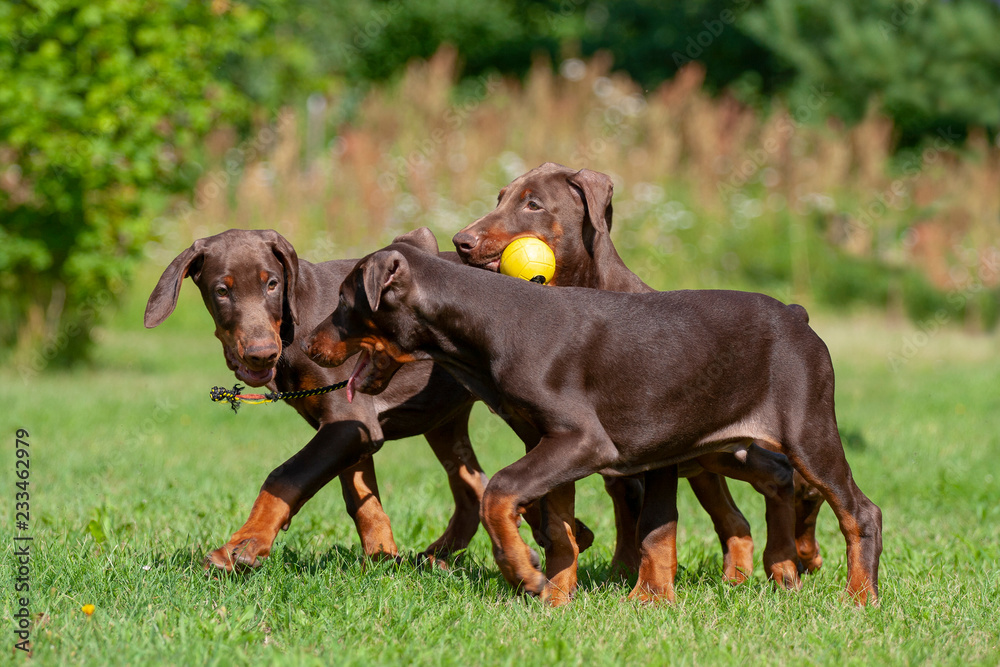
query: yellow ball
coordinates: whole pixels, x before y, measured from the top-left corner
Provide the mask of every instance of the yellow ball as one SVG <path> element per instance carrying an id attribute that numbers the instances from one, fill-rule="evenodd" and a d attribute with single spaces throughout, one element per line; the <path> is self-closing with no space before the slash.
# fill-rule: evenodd
<path id="1" fill-rule="evenodd" d="M 504 250 L 501 256 L 500 267 L 500 272 L 509 276 L 546 283 L 553 277 L 555 270 L 555 259 L 554 254 L 550 247 L 538 238 L 532 237 L 521 237 L 511 242 Z M 541 281 L 535 278 L 541 276 Z"/>

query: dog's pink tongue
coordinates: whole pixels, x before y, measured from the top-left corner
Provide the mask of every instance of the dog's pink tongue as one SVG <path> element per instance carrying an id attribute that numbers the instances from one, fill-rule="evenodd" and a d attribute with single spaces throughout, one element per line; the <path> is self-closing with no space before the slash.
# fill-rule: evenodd
<path id="1" fill-rule="evenodd" d="M 358 361 L 349 378 L 346 390 L 347 399 L 349 403 L 353 402 L 353 398 L 355 393 L 355 385 L 356 381 L 368 364 L 371 358 L 368 350 L 362 349 Z"/>

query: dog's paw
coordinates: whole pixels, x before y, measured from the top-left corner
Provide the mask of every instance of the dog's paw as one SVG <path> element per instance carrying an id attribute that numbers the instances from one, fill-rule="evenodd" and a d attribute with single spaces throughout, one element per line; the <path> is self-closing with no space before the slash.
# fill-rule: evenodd
<path id="1" fill-rule="evenodd" d="M 817 549 L 812 556 L 805 556 L 800 552 L 797 561 L 798 574 L 811 574 L 818 571 L 822 566 L 824 560 Z"/>
<path id="2" fill-rule="evenodd" d="M 654 585 L 640 580 L 629 594 L 627 599 L 632 600 L 644 605 L 671 604 L 675 602 L 675 593 L 673 584 L 669 584 Z"/>
<path id="3" fill-rule="evenodd" d="M 557 587 L 550 582 L 548 582 L 545 587 L 538 596 L 544 602 L 549 606 L 554 607 L 559 607 L 568 604 L 573 601 L 573 596 L 572 592 L 567 592 Z"/>
<path id="4" fill-rule="evenodd" d="M 207 570 L 215 569 L 230 572 L 247 569 L 253 569 L 260 566 L 260 559 L 266 557 L 267 553 L 259 546 L 256 539 L 249 538 L 236 543 L 229 543 L 209 553 L 203 561 L 203 567 Z"/>

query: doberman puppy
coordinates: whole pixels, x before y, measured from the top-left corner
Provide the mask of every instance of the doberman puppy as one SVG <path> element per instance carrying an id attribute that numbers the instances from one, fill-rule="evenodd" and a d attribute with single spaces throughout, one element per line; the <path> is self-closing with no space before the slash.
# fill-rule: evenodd
<path id="1" fill-rule="evenodd" d="M 432 358 L 503 417 L 530 449 L 524 458 L 495 474 L 483 497 L 481 518 L 493 542 L 495 556 L 506 581 L 557 605 L 568 600 L 577 582 L 572 483 L 589 474 L 646 476 L 638 527 L 642 564 L 633 597 L 643 599 L 672 598 L 676 560 L 676 466 L 690 459 L 718 473 L 735 457 L 762 479 L 780 480 L 780 457 L 754 444 L 761 441 L 782 450 L 798 471 L 824 495 L 836 514 L 847 543 L 848 593 L 859 605 L 876 601 L 882 513 L 855 485 L 840 439 L 835 418 L 833 369 L 826 346 L 809 327 L 804 309 L 759 294 L 725 291 L 689 291 L 630 294 L 580 288 L 554 290 L 440 260 L 430 231 L 422 230 L 362 259 L 342 284 L 337 309 L 312 332 L 306 351 L 322 366 L 336 366 L 360 351 L 351 379 L 361 392 L 375 394 L 387 389 L 394 374 L 408 361 Z M 794 573 L 793 515 L 775 515 L 790 507 L 791 474 L 778 485 L 789 491 L 768 499 L 768 543 L 764 554 L 786 558 L 779 566 Z M 548 576 L 538 571 L 517 531 L 517 516 L 526 505 L 543 498 Z M 523 332 L 546 331 L 545 345 Z"/>
<path id="2" fill-rule="evenodd" d="M 267 555 L 280 528 L 286 529 L 303 504 L 334 477 L 339 475 L 347 508 L 356 525 L 366 556 L 397 556 L 389 519 L 382 508 L 371 454 L 387 441 L 423 434 L 446 471 L 456 507 L 444 534 L 427 547 L 424 553 L 442 558 L 467 547 L 479 524 L 479 504 L 487 481 L 468 438 L 468 415 L 475 399 L 446 372 L 430 362 L 409 364 L 390 390 L 377 397 L 362 396 L 352 401 L 353 387 L 349 387 L 347 399 L 339 392 L 288 401 L 317 432 L 307 445 L 267 476 L 245 524 L 226 543 L 206 556 L 205 565 L 230 570 L 237 566 L 255 566 Z M 302 340 L 328 313 L 340 284 L 357 260 L 330 261 L 314 264 L 298 258 L 290 242 L 274 231 L 230 230 L 198 240 L 170 263 L 151 294 L 145 313 L 145 327 L 152 328 L 163 322 L 174 309 L 185 275 L 193 278 L 216 325 L 215 335 L 222 343 L 227 366 L 247 385 L 285 391 L 317 388 L 348 379 L 347 372 L 317 367 L 294 342 Z"/>
<path id="3" fill-rule="evenodd" d="M 530 235 L 539 238 L 553 249 L 556 259 L 556 272 L 548 285 L 586 287 L 622 292 L 654 292 L 624 265 L 610 239 L 612 182 L 606 175 L 587 170 L 575 171 L 554 163 L 547 163 L 518 178 L 500 191 L 497 208 L 454 235 L 453 242 L 462 261 L 469 265 L 497 272 L 503 250 L 514 239 Z M 732 499 L 724 478 L 690 464 L 684 469 L 697 498 L 712 518 L 722 547 L 724 577 L 735 583 L 742 582 L 753 569 L 753 544 L 748 523 Z M 635 540 L 635 532 L 642 498 L 641 483 L 638 492 L 629 484 L 634 478 L 604 477 L 610 495 L 625 499 L 616 503 L 616 521 L 619 538 Z M 587 206 L 588 197 L 593 205 Z"/>
<path id="4" fill-rule="evenodd" d="M 611 240 L 613 183 L 608 175 L 585 169 L 577 171 L 555 163 L 546 163 L 520 176 L 500 191 L 496 209 L 454 234 L 453 242 L 462 261 L 469 265 L 497 272 L 501 254 L 508 244 L 518 238 L 528 236 L 540 238 L 554 250 L 557 270 L 548 285 L 586 287 L 621 292 L 649 293 L 654 291 L 624 264 Z M 689 465 L 685 471 L 693 475 L 687 478 L 696 496 L 713 520 L 724 553 L 724 577 L 738 583 L 752 570 L 752 542 L 749 525 L 734 503 L 724 479 L 718 475 L 701 471 L 698 465 Z M 816 518 L 822 503 L 822 495 L 795 472 L 796 545 L 801 570 L 811 572 L 820 568 L 822 560 L 815 538 Z M 638 509 L 634 503 L 618 503 L 632 512 L 632 516 L 617 516 L 620 522 L 634 522 Z M 627 527 L 619 525 L 618 536 L 627 535 Z M 605 478 L 612 484 L 616 478 Z"/>

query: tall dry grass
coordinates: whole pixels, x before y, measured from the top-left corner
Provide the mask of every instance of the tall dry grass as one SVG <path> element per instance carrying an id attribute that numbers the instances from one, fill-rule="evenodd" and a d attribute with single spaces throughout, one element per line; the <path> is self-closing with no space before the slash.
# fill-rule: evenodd
<path id="1" fill-rule="evenodd" d="M 610 57 L 565 61 L 556 74 L 548 62 L 538 61 L 523 83 L 488 77 L 456 87 L 456 52 L 444 48 L 429 61 L 412 63 L 400 81 L 368 92 L 350 122 L 330 127 L 339 102 L 313 98 L 308 114 L 279 122 L 254 154 L 260 157 L 205 178 L 175 232 L 187 238 L 231 227 L 275 227 L 291 238 L 308 258 L 360 255 L 406 230 L 425 224 L 436 232 L 444 247 L 453 233 L 493 207 L 498 188 L 545 160 L 606 172 L 615 178 L 615 237 L 627 258 L 662 287 L 741 284 L 741 277 L 786 270 L 787 296 L 808 300 L 817 279 L 817 248 L 892 271 L 916 270 L 939 291 L 967 290 L 975 282 L 990 288 L 1000 283 L 1000 150 L 978 132 L 960 147 L 947 127 L 922 153 L 893 158 L 893 128 L 889 121 L 873 114 L 851 128 L 828 117 L 823 90 L 798 109 L 777 107 L 766 115 L 729 97 L 712 98 L 702 91 L 703 71 L 694 62 L 656 90 L 645 92 L 624 75 L 612 73 Z M 211 148 L 223 165 L 235 142 L 223 133 Z"/>

